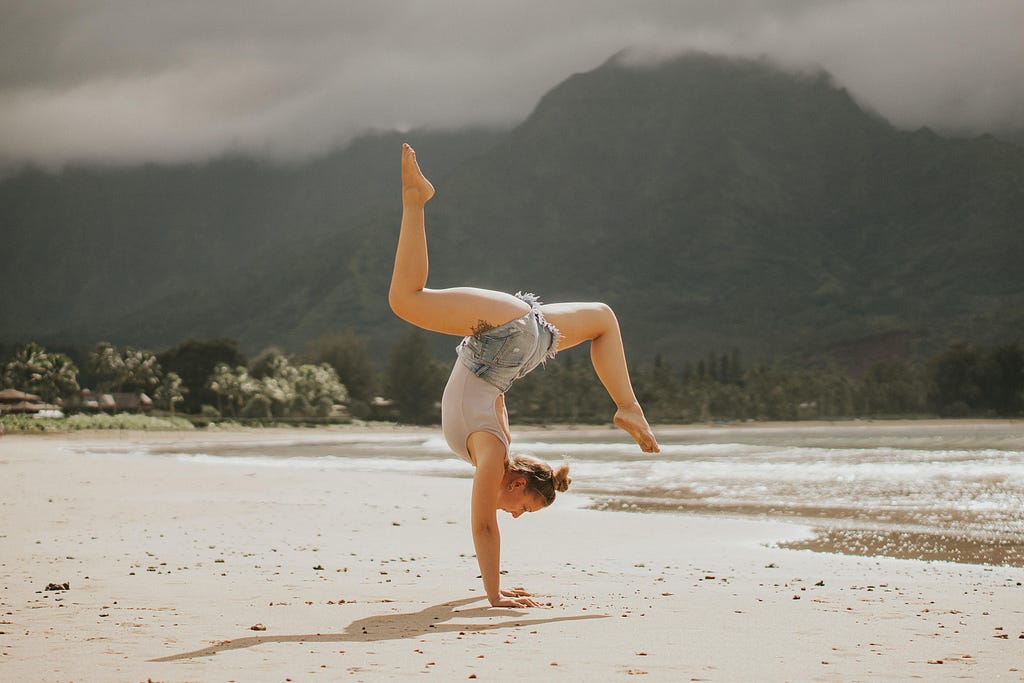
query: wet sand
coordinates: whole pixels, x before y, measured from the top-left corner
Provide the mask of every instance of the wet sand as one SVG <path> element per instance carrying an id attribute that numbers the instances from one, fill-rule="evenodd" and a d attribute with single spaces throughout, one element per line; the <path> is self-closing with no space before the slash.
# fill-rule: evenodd
<path id="1" fill-rule="evenodd" d="M 895 514 L 872 514 L 872 510 L 807 506 L 797 509 L 782 509 L 769 506 L 711 505 L 699 502 L 669 503 L 651 501 L 638 497 L 612 497 L 593 504 L 592 509 L 630 512 L 687 513 L 701 515 L 779 518 L 794 517 L 800 523 L 812 525 L 812 537 L 778 543 L 779 547 L 868 556 L 883 556 L 902 559 L 934 560 L 985 565 L 1004 565 L 1024 569 L 1024 539 L 1010 535 L 959 533 L 949 530 L 913 529 L 916 519 L 911 514 L 895 520 L 902 528 L 893 528 Z M 886 526 L 869 524 L 876 519 L 884 519 Z"/>
<path id="2" fill-rule="evenodd" d="M 947 532 L 934 532 L 833 527 L 816 529 L 813 538 L 780 543 L 780 547 L 794 549 L 806 549 L 821 552 L 840 553 L 871 556 L 883 556 L 903 559 L 936 560 L 988 565 L 1005 565 L 1019 568 L 1024 567 L 1024 539 L 990 538 Z"/>
<path id="3" fill-rule="evenodd" d="M 510 680 L 525 677 L 607 680 L 643 675 L 642 680 L 1024 680 L 1024 568 L 830 554 L 776 546 L 813 541 L 813 529 L 803 524 L 703 514 L 632 514 L 584 509 L 570 493 L 548 510 L 514 520 L 502 515 L 504 583 L 531 588 L 548 607 L 534 610 L 489 609 L 483 599 L 467 519 L 470 480 L 324 469 L 252 468 L 129 455 L 135 446 L 330 438 L 323 431 L 252 431 L 239 433 L 147 434 L 130 433 L 0 438 L 0 679 L 23 681 L 235 681 L 382 680 L 417 677 L 441 680 Z M 83 447 L 116 454 L 103 456 L 76 452 Z"/>

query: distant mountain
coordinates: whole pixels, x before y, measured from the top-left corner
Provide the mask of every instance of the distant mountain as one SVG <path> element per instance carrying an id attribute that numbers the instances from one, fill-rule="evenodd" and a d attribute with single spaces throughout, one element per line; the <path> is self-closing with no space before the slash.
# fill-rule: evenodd
<path id="1" fill-rule="evenodd" d="M 1024 127 L 1013 129 L 1008 129 L 998 130 L 993 132 L 994 137 L 1004 141 L 1013 143 L 1024 148 Z"/>
<path id="2" fill-rule="evenodd" d="M 590 72 L 573 76 L 545 95 L 529 118 L 511 132 L 408 136 L 439 193 L 428 209 L 433 287 L 469 283 L 509 290 L 532 289 L 548 300 L 602 299 L 616 307 L 634 359 L 659 353 L 674 361 L 738 347 L 747 358 L 773 356 L 834 358 L 853 365 L 884 355 L 919 356 L 961 337 L 987 342 L 1019 337 L 1024 320 L 1024 149 L 989 137 L 946 139 L 926 129 L 902 132 L 863 108 L 824 74 L 789 74 L 763 62 L 690 55 L 654 66 L 631 66 L 616 58 Z M 204 166 L 24 174 L 0 184 L 0 224 L 9 247 L 0 257 L 15 303 L 0 312 L 2 338 L 45 337 L 87 344 L 103 339 L 161 348 L 191 336 L 234 336 L 250 351 L 274 343 L 297 350 L 317 335 L 351 328 L 371 338 L 382 357 L 402 326 L 387 309 L 386 294 L 398 224 L 397 161 L 399 136 L 377 136 L 317 162 L 286 169 L 230 159 Z"/>

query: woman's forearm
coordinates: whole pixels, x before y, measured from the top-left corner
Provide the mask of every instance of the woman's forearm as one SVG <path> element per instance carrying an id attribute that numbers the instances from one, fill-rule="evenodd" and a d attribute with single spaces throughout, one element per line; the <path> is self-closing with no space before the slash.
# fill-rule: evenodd
<path id="1" fill-rule="evenodd" d="M 500 584 L 500 535 L 497 523 L 474 525 L 473 530 L 474 543 L 484 588 L 488 599 L 493 605 L 501 599 Z"/>

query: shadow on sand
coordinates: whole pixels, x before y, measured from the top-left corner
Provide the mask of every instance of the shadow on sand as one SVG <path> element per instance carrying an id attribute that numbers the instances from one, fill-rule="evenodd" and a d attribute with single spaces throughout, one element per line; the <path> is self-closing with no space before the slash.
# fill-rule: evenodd
<path id="1" fill-rule="evenodd" d="M 211 656 L 223 651 L 248 648 L 267 643 L 310 642 L 369 642 L 419 637 L 431 633 L 486 631 L 559 622 L 605 618 L 609 615 L 596 614 L 527 619 L 508 619 L 498 622 L 471 623 L 464 620 L 500 615 L 521 616 L 528 613 L 522 611 L 508 610 L 497 611 L 491 608 L 482 607 L 464 610 L 455 609 L 482 599 L 477 596 L 431 606 L 417 612 L 371 616 L 354 621 L 339 633 L 252 636 L 223 641 L 201 649 L 151 660 L 151 662 L 166 662 Z M 450 621 L 456 618 L 461 619 L 456 624 Z"/>

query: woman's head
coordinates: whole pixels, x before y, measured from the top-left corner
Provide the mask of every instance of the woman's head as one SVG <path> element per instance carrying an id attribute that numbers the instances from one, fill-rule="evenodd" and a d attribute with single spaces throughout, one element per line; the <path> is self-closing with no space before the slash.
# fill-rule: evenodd
<path id="1" fill-rule="evenodd" d="M 540 507 L 547 507 L 555 500 L 556 492 L 565 492 L 571 482 L 568 465 L 564 464 L 555 469 L 546 463 L 527 456 L 519 455 L 510 455 L 506 467 L 505 479 L 513 482 L 522 480 L 523 496 L 533 496 Z"/>

